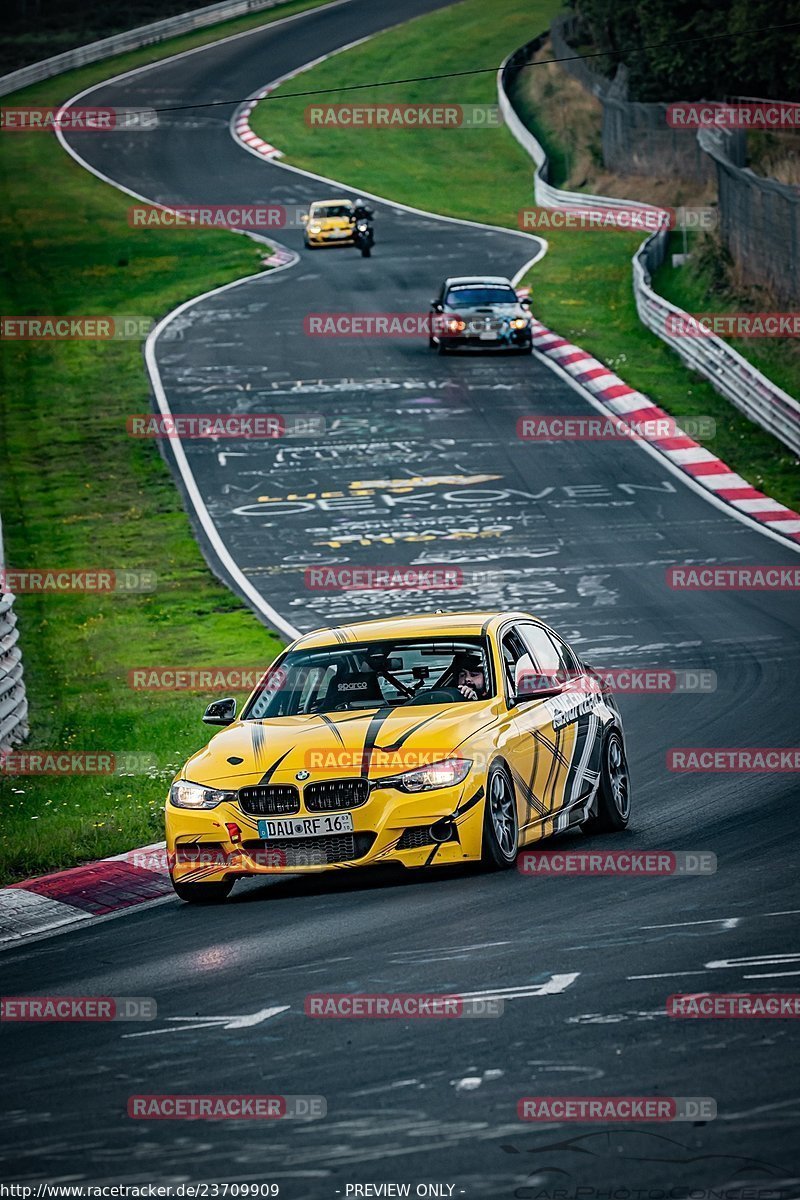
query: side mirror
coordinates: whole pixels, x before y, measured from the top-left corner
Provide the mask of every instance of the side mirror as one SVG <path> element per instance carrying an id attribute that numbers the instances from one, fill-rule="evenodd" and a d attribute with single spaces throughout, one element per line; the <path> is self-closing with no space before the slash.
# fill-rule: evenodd
<path id="1" fill-rule="evenodd" d="M 562 684 L 537 688 L 520 688 L 511 700 L 511 706 L 537 699 L 541 699 L 561 694 L 563 688 Z"/>
<path id="2" fill-rule="evenodd" d="M 527 297 L 526 297 L 519 300 L 520 305 L 525 308 L 530 309 L 531 305 L 531 300 Z"/>
<path id="3" fill-rule="evenodd" d="M 202 718 L 204 723 L 217 726 L 229 726 L 235 719 L 237 703 L 235 698 L 225 698 L 209 704 Z"/>
<path id="4" fill-rule="evenodd" d="M 533 665 L 528 655 L 526 655 L 516 663 L 513 704 L 557 695 L 562 692 L 565 681 L 562 672 L 540 673 Z"/>
<path id="5" fill-rule="evenodd" d="M 431 300 L 431 305 L 434 311 L 438 312 L 442 312 L 444 308 L 443 304 L 437 299 Z"/>

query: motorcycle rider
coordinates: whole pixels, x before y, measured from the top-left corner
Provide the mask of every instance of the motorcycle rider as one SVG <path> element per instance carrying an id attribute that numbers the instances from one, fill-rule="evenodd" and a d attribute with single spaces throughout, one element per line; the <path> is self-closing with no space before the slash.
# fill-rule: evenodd
<path id="1" fill-rule="evenodd" d="M 364 198 L 359 197 L 353 203 L 353 219 L 355 223 L 362 219 L 370 223 L 374 215 L 374 211 Z"/>

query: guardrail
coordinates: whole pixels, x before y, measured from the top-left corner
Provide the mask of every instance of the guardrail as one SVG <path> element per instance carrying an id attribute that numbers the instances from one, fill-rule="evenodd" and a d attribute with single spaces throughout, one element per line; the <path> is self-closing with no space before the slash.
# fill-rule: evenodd
<path id="1" fill-rule="evenodd" d="M 218 22 L 257 11 L 272 9 L 286 0 L 222 0 L 222 2 L 167 18 L 84 45 L 19 69 L 0 77 L 0 97 L 63 72 L 129 51 L 160 42 L 170 37 L 200 29 Z"/>
<path id="2" fill-rule="evenodd" d="M 5 751 L 28 736 L 28 707 L 24 682 L 21 650 L 18 643 L 17 617 L 13 607 L 14 595 L 5 591 L 2 527 L 0 524 L 0 751 Z"/>
<path id="3" fill-rule="evenodd" d="M 715 336 L 677 336 L 669 331 L 669 317 L 688 319 L 686 313 L 657 294 L 650 285 L 652 271 L 662 264 L 667 254 L 668 232 L 664 228 L 645 240 L 633 257 L 633 286 L 638 316 L 647 327 L 675 350 L 686 365 L 708 379 L 717 390 L 749 418 L 771 433 L 796 454 L 800 456 L 800 402 L 769 380 L 727 343 Z"/>
<path id="4" fill-rule="evenodd" d="M 669 330 L 669 317 L 678 317 L 690 322 L 689 315 L 657 294 L 651 286 L 652 273 L 662 264 L 667 254 L 669 230 L 662 228 L 645 239 L 632 258 L 632 281 L 637 312 L 642 323 L 677 352 L 686 365 L 710 381 L 712 386 L 750 419 L 774 435 L 794 453 L 800 455 L 800 402 L 777 386 L 724 341 L 714 335 L 678 336 Z M 535 165 L 533 179 L 535 203 L 543 207 L 637 208 L 658 211 L 657 207 L 634 201 L 566 191 L 554 187 L 547 181 L 548 161 L 543 148 L 515 111 L 507 91 L 510 75 L 540 47 L 548 34 L 542 34 L 509 56 L 500 67 L 497 75 L 498 101 L 503 119 L 510 132 L 531 157 Z"/>

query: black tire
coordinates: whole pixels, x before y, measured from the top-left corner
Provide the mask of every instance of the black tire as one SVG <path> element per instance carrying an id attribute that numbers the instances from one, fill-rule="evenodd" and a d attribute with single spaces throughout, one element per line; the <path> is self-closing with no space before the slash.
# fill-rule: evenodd
<path id="1" fill-rule="evenodd" d="M 371 255 L 371 249 L 368 245 L 361 248 L 361 253 L 362 257 L 369 258 Z"/>
<path id="2" fill-rule="evenodd" d="M 583 830 L 588 833 L 595 833 L 620 831 L 626 828 L 629 822 L 631 807 L 630 778 L 622 735 L 616 730 L 612 730 L 605 739 L 602 751 L 601 770 L 595 813 L 584 823 Z"/>
<path id="3" fill-rule="evenodd" d="M 448 352 L 448 348 L 445 344 L 443 339 L 441 337 L 437 344 L 437 350 L 439 355 L 444 355 Z"/>
<path id="4" fill-rule="evenodd" d="M 520 349 L 519 353 L 526 355 L 531 355 L 533 351 L 533 347 L 532 343 L 524 346 Z"/>
<path id="5" fill-rule="evenodd" d="M 186 883 L 180 882 L 172 878 L 171 882 L 177 896 L 184 902 L 198 904 L 213 904 L 222 902 L 228 897 L 234 885 L 234 881 L 229 879 L 219 881 L 194 883 L 190 882 Z"/>
<path id="6" fill-rule="evenodd" d="M 515 793 L 511 777 L 505 765 L 495 764 L 490 768 L 487 780 L 487 792 L 484 808 L 482 863 L 487 869 L 494 870 L 508 869 L 514 866 L 519 846 L 519 831 Z"/>
<path id="7" fill-rule="evenodd" d="M 432 335 L 429 335 L 428 341 L 428 345 L 429 349 L 435 349 L 436 343 Z"/>

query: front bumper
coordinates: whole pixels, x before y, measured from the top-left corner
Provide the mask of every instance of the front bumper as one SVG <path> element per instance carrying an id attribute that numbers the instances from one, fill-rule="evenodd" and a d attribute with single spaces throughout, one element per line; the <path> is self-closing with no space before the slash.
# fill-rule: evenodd
<path id="1" fill-rule="evenodd" d="M 258 817 L 243 812 L 238 803 L 224 803 L 211 810 L 179 810 L 168 801 L 165 808 L 167 848 L 172 878 L 185 882 L 215 881 L 253 875 L 311 873 L 335 869 L 397 863 L 410 868 L 477 861 L 481 854 L 483 803 L 470 803 L 480 791 L 480 781 L 470 775 L 463 785 L 410 795 L 393 789 L 375 788 L 366 803 L 355 808 L 336 810 L 351 813 L 354 833 L 321 835 L 317 837 L 263 841 L 258 834 Z M 451 838 L 438 843 L 429 833 L 431 825 L 454 815 Z M 320 815 L 301 808 L 295 819 Z"/>
<path id="2" fill-rule="evenodd" d="M 441 333 L 437 335 L 441 343 L 448 349 L 476 349 L 486 351 L 516 349 L 528 349 L 532 343 L 532 335 L 530 329 L 500 331 L 495 338 L 486 338 L 474 333 Z"/>
<path id="3" fill-rule="evenodd" d="M 306 245 L 313 246 L 342 245 L 352 245 L 356 239 L 353 231 L 347 231 L 343 233 L 339 233 L 334 231 L 324 231 L 316 234 L 305 233 L 305 239 Z"/>

